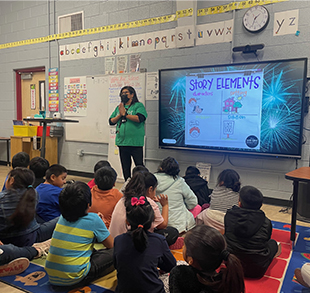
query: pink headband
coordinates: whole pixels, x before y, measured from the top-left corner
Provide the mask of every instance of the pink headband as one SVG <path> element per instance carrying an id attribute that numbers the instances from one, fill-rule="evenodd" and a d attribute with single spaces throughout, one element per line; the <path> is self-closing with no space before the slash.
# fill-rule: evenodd
<path id="1" fill-rule="evenodd" d="M 137 197 L 132 197 L 131 200 L 131 204 L 132 206 L 136 206 L 145 204 L 145 198 L 146 197 L 142 196 L 138 199 Z"/>

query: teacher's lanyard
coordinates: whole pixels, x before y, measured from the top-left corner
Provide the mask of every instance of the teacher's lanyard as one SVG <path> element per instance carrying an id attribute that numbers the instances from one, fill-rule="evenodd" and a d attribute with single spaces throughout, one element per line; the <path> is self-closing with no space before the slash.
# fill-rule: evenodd
<path id="1" fill-rule="evenodd" d="M 125 117 L 127 116 L 128 111 L 132 104 L 131 103 L 127 109 L 125 107 L 125 116 L 123 116 L 122 117 L 120 122 L 118 128 L 120 128 L 122 123 L 128 122 L 127 121 L 127 119 L 128 118 L 124 118 L 126 119 L 126 121 L 124 122 L 122 121 L 123 117 Z"/>

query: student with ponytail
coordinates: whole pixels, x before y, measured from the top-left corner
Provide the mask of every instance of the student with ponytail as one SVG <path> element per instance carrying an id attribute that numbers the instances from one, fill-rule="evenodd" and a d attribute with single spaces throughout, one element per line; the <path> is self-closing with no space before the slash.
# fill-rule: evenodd
<path id="1" fill-rule="evenodd" d="M 42 225 L 38 224 L 35 219 L 36 206 L 38 199 L 36 191 L 32 185 L 34 183 L 35 177 L 33 172 L 27 168 L 17 167 L 9 172 L 7 181 L 6 182 L 6 190 L 0 193 L 0 202 L 1 206 L 0 213 L 0 240 L 5 244 L 12 244 L 18 246 L 30 246 L 34 243 L 43 241 L 51 237 L 52 233 L 57 222 L 58 218 L 53 221 L 48 222 Z"/>
<path id="2" fill-rule="evenodd" d="M 126 186 L 123 197 L 119 200 L 114 209 L 112 215 L 109 229 L 111 234 L 114 238 L 119 235 L 127 232 L 126 215 L 125 209 L 126 201 L 130 201 L 132 197 L 136 197 L 139 195 L 147 196 L 146 197 L 152 208 L 154 213 L 154 218 L 151 224 L 149 231 L 164 235 L 169 246 L 175 243 L 178 238 L 179 234 L 178 230 L 176 228 L 168 226 L 168 196 L 161 194 L 156 197 L 157 179 L 153 174 L 147 171 L 137 171 L 133 176 Z M 160 211 L 156 201 L 162 206 L 162 214 Z"/>
<path id="3" fill-rule="evenodd" d="M 158 267 L 163 271 L 168 272 L 176 265 L 176 261 L 170 250 L 164 237 L 156 233 L 150 233 L 149 230 L 152 224 L 154 217 L 154 212 L 152 207 L 144 195 L 136 197 L 126 198 L 125 202 L 126 210 L 126 215 L 127 221 L 130 226 L 130 230 L 128 232 L 118 236 L 114 240 L 114 266 L 117 271 L 118 284 L 115 292 L 124 292 L 128 293 L 133 292 L 154 292 L 165 293 L 163 282 L 159 278 Z"/>
<path id="4" fill-rule="evenodd" d="M 177 266 L 171 271 L 169 279 L 169 287 L 171 293 L 211 293 L 215 292 L 220 293 L 245 293 L 243 270 L 238 258 L 226 250 L 226 243 L 224 237 L 214 228 L 204 225 L 199 225 L 187 233 L 185 237 L 183 251 L 183 257 L 189 265 L 183 265 Z"/>
<path id="5" fill-rule="evenodd" d="M 224 235 L 224 217 L 227 210 L 238 204 L 239 198 L 239 192 L 241 184 L 239 174 L 235 170 L 229 169 L 224 169 L 218 176 L 217 181 L 217 185 L 214 189 L 210 196 L 211 199 L 209 208 L 202 211 L 196 218 L 196 222 L 198 225 L 203 224 L 210 226 L 217 229 Z"/>
<path id="6" fill-rule="evenodd" d="M 17 259 L 21 257 L 26 258 L 22 260 L 25 266 L 29 264 L 29 260 L 40 256 L 44 253 L 40 247 L 45 246 L 45 241 L 51 238 L 54 229 L 59 218 L 57 218 L 43 224 L 38 224 L 35 218 L 35 214 L 38 197 L 33 185 L 35 178 L 33 171 L 23 167 L 17 167 L 10 171 L 6 183 L 6 189 L 0 193 L 0 242 L 4 245 L 0 245 L 0 275 L 3 275 L 1 270 L 3 265 L 7 267 L 9 263 L 13 260 L 6 272 L 11 274 L 15 273 L 10 268 L 19 267 L 15 264 L 19 264 Z M 38 246 L 42 241 L 44 245 Z"/>

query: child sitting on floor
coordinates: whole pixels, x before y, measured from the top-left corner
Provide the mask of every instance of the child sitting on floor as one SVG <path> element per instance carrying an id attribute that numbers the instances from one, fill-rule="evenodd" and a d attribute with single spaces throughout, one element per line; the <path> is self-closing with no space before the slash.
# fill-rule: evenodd
<path id="1" fill-rule="evenodd" d="M 29 164 L 30 158 L 28 153 L 24 152 L 20 152 L 16 154 L 15 154 L 12 159 L 12 169 L 16 168 L 17 167 L 22 167 L 27 168 Z M 6 176 L 2 190 L 3 192 L 6 188 L 6 182 L 8 178 L 8 176 Z"/>
<path id="2" fill-rule="evenodd" d="M 45 181 L 44 177 L 45 177 L 46 172 L 49 167 L 49 163 L 45 158 L 39 157 L 35 157 L 30 161 L 29 165 L 29 169 L 33 171 L 35 175 L 35 181 L 33 185 L 34 189 L 35 188 L 42 183 L 46 182 Z"/>
<path id="3" fill-rule="evenodd" d="M 76 182 L 66 186 L 59 195 L 59 203 L 61 215 L 54 231 L 48 256 L 45 265 L 49 278 L 51 284 L 61 286 L 83 286 L 109 273 L 114 270 L 113 263 L 113 249 L 108 249 L 113 247 L 113 239 L 99 215 L 94 213 L 88 213 L 88 210 L 91 205 L 91 192 L 87 184 L 82 182 Z M 94 250 L 94 242 L 101 242 L 107 249 Z"/>
<path id="4" fill-rule="evenodd" d="M 191 229 L 195 226 L 195 219 L 193 215 L 190 211 L 196 207 L 198 203 L 197 198 L 195 194 L 185 182 L 185 180 L 181 177 L 179 175 L 180 170 L 178 162 L 172 157 L 166 157 L 161 163 L 158 169 L 158 172 L 154 174 L 157 179 L 158 183 L 156 194 L 167 194 L 169 201 L 169 218 L 168 225 L 173 227 L 177 229 L 180 233 L 185 232 Z"/>
<path id="5" fill-rule="evenodd" d="M 272 225 L 270 220 L 266 217 L 264 212 L 260 209 L 263 202 L 263 195 L 257 188 L 250 186 L 244 186 L 240 191 L 239 206 L 234 206 L 228 210 L 225 216 L 225 235 L 229 251 L 233 253 L 239 258 L 244 269 L 245 277 L 262 278 L 273 259 L 281 253 L 281 245 L 278 246 L 277 242 L 271 238 L 272 230 Z"/>
<path id="6" fill-rule="evenodd" d="M 95 174 L 97 170 L 103 167 L 111 167 L 110 163 L 109 162 L 104 160 L 101 160 L 97 162 L 94 167 L 94 172 Z M 90 188 L 91 189 L 96 185 L 95 180 L 95 178 L 93 179 L 87 183 Z"/>
<path id="7" fill-rule="evenodd" d="M 137 165 L 139 166 L 135 166 L 132 171 L 132 175 L 133 177 L 136 172 L 149 172 L 149 171 L 146 167 L 142 165 Z M 126 188 L 126 187 L 130 181 L 131 179 L 131 177 L 129 177 L 125 182 L 121 188 L 120 190 L 123 194 L 124 192 Z"/>
<path id="8" fill-rule="evenodd" d="M 193 166 L 189 166 L 186 171 L 184 179 L 185 181 L 197 197 L 199 206 L 202 206 L 209 203 L 210 201 L 210 196 L 209 198 L 210 192 L 208 186 L 208 182 L 201 177 L 199 169 Z"/>
<path id="9" fill-rule="evenodd" d="M 124 194 L 124 198 L 123 196 L 116 205 L 113 212 L 110 227 L 110 233 L 114 238 L 119 235 L 125 233 L 128 229 L 126 222 L 126 218 L 125 201 L 133 197 L 140 195 L 146 196 L 153 209 L 155 215 L 151 226 L 149 231 L 158 233 L 165 236 L 169 246 L 173 244 L 177 241 L 179 234 L 177 229 L 172 227 L 167 226 L 168 222 L 168 200 L 167 196 L 162 194 L 158 196 L 156 196 L 157 179 L 152 173 L 148 172 L 135 172 L 132 178 L 126 187 Z M 158 205 L 155 203 L 158 202 L 162 207 L 162 212 L 161 214 Z"/>
<path id="10" fill-rule="evenodd" d="M 155 233 L 148 232 L 152 224 L 154 217 L 154 212 L 148 200 L 142 195 L 137 197 L 126 198 L 125 207 L 126 205 L 126 218 L 131 228 L 127 233 L 117 236 L 114 242 L 114 265 L 117 271 L 117 275 L 118 283 L 115 292 L 154 292 L 165 293 L 163 282 L 159 279 L 159 273 L 158 268 L 168 273 L 176 264 L 176 261 L 170 250 L 164 237 Z"/>
<path id="11" fill-rule="evenodd" d="M 242 267 L 237 257 L 229 253 L 226 249 L 226 243 L 224 238 L 217 229 L 203 225 L 201 225 L 194 228 L 186 234 L 184 241 L 183 254 L 184 260 L 190 265 L 181 265 L 177 266 L 170 271 L 169 284 L 170 293 L 199 293 L 203 292 L 234 293 L 243 293 L 245 290 Z M 218 270 L 222 263 L 226 264 L 219 270 Z"/>
<path id="12" fill-rule="evenodd" d="M 196 218 L 196 222 L 198 225 L 203 224 L 210 226 L 217 229 L 223 234 L 224 232 L 224 218 L 226 211 L 234 205 L 238 205 L 239 196 L 240 184 L 240 178 L 239 174 L 235 171 L 231 169 L 224 169 L 219 175 L 217 181 L 217 185 L 214 189 L 210 196 L 211 199 L 209 208 L 201 212 Z"/>
<path id="13" fill-rule="evenodd" d="M 107 166 L 101 168 L 96 171 L 95 176 L 95 181 L 96 185 L 91 189 L 92 197 L 92 205 L 88 211 L 96 213 L 100 212 L 103 216 L 103 219 L 106 226 L 109 229 L 112 213 L 116 204 L 120 200 L 123 195 L 118 189 L 114 188 L 117 176 L 117 174 L 113 168 Z"/>
<path id="14" fill-rule="evenodd" d="M 36 209 L 37 215 L 37 221 L 41 223 L 46 222 L 59 216 L 60 216 L 59 202 L 58 198 L 63 186 L 66 182 L 67 172 L 66 168 L 59 164 L 55 164 L 50 166 L 46 172 L 46 178 L 45 182 L 40 184 L 36 189 L 39 195 L 39 202 Z"/>

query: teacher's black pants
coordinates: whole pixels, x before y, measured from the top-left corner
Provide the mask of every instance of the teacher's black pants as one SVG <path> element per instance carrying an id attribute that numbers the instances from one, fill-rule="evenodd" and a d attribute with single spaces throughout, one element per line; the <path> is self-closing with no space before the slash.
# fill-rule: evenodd
<path id="1" fill-rule="evenodd" d="M 119 146 L 120 158 L 122 167 L 123 175 L 126 182 L 129 177 L 131 177 L 131 157 L 132 157 L 136 166 L 141 165 L 143 166 L 143 147 L 125 146 Z"/>

